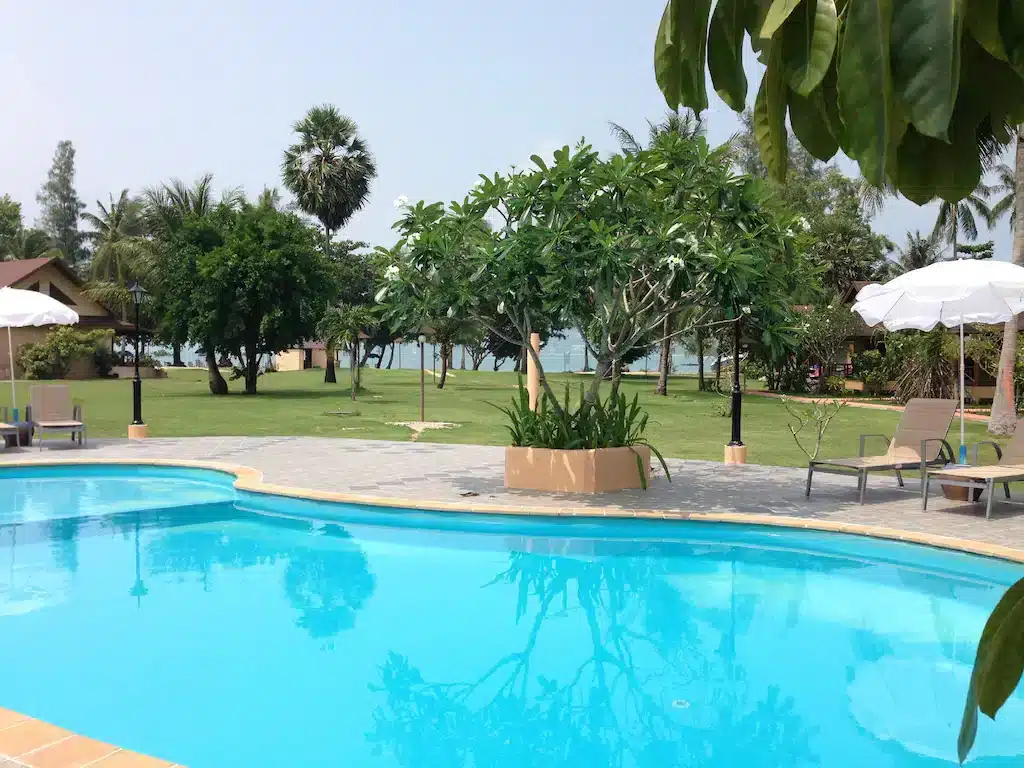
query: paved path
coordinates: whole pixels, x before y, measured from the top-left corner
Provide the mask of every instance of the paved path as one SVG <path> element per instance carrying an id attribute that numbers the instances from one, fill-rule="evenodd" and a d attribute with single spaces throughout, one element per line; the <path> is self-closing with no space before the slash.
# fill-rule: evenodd
<path id="1" fill-rule="evenodd" d="M 658 469 L 648 491 L 626 491 L 598 496 L 510 491 L 503 488 L 503 448 L 468 445 L 448 445 L 310 437 L 203 437 L 139 441 L 91 441 L 88 449 L 63 448 L 10 450 L 0 453 L 0 463 L 40 457 L 142 458 L 212 460 L 248 466 L 260 470 L 268 483 L 363 496 L 414 499 L 422 503 L 478 502 L 527 510 L 543 507 L 601 509 L 650 509 L 664 512 L 667 517 L 697 512 L 731 512 L 789 516 L 884 527 L 971 540 L 1024 550 L 1024 505 L 997 503 L 992 519 L 986 522 L 981 506 L 946 501 L 939 495 L 927 513 L 921 513 L 917 482 L 908 477 L 906 490 L 899 490 L 892 476 L 872 475 L 865 505 L 857 504 L 854 478 L 817 474 L 811 499 L 804 499 L 805 469 L 759 465 L 729 466 L 715 462 L 668 460 L 673 481 L 669 483 Z"/>

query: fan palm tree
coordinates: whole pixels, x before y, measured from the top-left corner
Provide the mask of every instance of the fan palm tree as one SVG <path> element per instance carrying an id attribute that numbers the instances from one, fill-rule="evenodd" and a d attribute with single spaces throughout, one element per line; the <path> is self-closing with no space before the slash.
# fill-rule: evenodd
<path id="1" fill-rule="evenodd" d="M 282 166 L 282 176 L 285 187 L 294 194 L 299 208 L 320 221 L 325 231 L 325 255 L 330 256 L 332 234 L 338 231 L 368 200 L 371 181 L 377 176 L 374 157 L 360 136 L 355 122 L 329 104 L 312 108 L 293 128 L 299 139 L 285 151 Z M 334 383 L 336 379 L 332 349 L 328 347 L 325 382 Z"/>

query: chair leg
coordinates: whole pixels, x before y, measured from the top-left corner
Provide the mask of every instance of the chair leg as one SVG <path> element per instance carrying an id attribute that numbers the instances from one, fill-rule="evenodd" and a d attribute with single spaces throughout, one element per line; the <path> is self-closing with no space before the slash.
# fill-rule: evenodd
<path id="1" fill-rule="evenodd" d="M 864 503 L 867 481 L 867 471 L 862 471 L 861 474 L 860 486 L 859 501 L 860 505 Z"/>
<path id="2" fill-rule="evenodd" d="M 805 498 L 809 498 L 811 490 L 814 468 L 813 464 L 809 464 L 808 469 L 805 492 Z"/>
<path id="3" fill-rule="evenodd" d="M 986 491 L 988 495 L 986 506 L 986 520 L 990 519 L 994 498 L 994 481 L 990 479 L 986 481 Z"/>
<path id="4" fill-rule="evenodd" d="M 926 475 L 924 479 L 923 485 L 922 498 L 922 511 L 927 511 L 927 507 L 930 487 L 930 482 L 931 478 Z"/>
<path id="5" fill-rule="evenodd" d="M 1005 496 L 1005 497 L 1008 501 L 1011 497 L 1010 492 L 1009 483 L 1004 483 L 1003 485 Z"/>
<path id="6" fill-rule="evenodd" d="M 898 481 L 899 488 L 905 487 L 903 478 L 902 474 L 900 470 L 895 470 L 895 474 Z"/>

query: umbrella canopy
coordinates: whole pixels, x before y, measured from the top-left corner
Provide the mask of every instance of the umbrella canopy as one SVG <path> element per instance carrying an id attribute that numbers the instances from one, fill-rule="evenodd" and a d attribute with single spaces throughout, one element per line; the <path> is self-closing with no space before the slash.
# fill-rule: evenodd
<path id="1" fill-rule="evenodd" d="M 963 323 L 1001 323 L 1024 311 L 1024 268 L 1007 262 L 991 260 L 957 260 L 941 262 L 909 272 L 884 284 L 871 284 L 861 289 L 853 309 L 861 315 L 869 326 L 882 324 L 889 330 L 919 329 L 931 331 L 938 323 L 952 328 Z"/>
<path id="2" fill-rule="evenodd" d="M 16 404 L 13 353 L 13 348 L 10 329 L 14 327 L 43 326 L 59 324 L 69 325 L 79 323 L 79 315 L 61 302 L 37 291 L 22 290 L 5 287 L 0 289 L 0 327 L 7 327 L 11 387 L 12 391 L 12 406 Z"/>
<path id="3" fill-rule="evenodd" d="M 964 324 L 977 323 L 988 324 L 1006 322 L 1024 310 L 1024 268 L 1006 262 L 993 260 L 956 260 L 940 262 L 907 273 L 884 284 L 871 284 L 861 289 L 852 308 L 870 326 L 881 324 L 888 330 L 918 329 L 928 331 L 940 325 L 960 328 L 960 401 L 961 433 L 960 462 L 966 463 L 964 412 Z"/>

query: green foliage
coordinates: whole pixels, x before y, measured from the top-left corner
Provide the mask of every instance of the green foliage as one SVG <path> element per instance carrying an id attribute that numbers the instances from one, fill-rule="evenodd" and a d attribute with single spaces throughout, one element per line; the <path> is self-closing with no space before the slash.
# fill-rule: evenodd
<path id="1" fill-rule="evenodd" d="M 79 218 L 86 205 L 79 199 L 74 186 L 75 168 L 75 150 L 72 142 L 64 140 L 58 143 L 47 179 L 37 196 L 37 201 L 41 208 L 41 220 L 42 227 L 68 264 L 75 266 L 87 256 L 83 246 L 83 236 L 78 227 Z"/>
<path id="2" fill-rule="evenodd" d="M 1001 350 L 1003 341 L 1003 331 L 1001 326 L 976 328 L 974 332 L 965 338 L 965 355 L 972 360 L 982 370 L 994 378 L 998 377 Z M 1024 409 L 1024 336 L 1018 335 L 1013 375 L 1017 411 Z"/>
<path id="3" fill-rule="evenodd" d="M 1019 3 L 996 0 L 898 0 L 718 0 L 712 12 L 710 0 L 668 0 L 655 41 L 655 76 L 670 108 L 683 104 L 700 112 L 706 108 L 705 65 L 725 102 L 739 112 L 748 102 L 742 59 L 745 36 L 765 67 L 754 109 L 758 143 L 764 163 L 779 180 L 786 176 L 788 147 L 786 114 L 801 143 L 819 159 L 827 160 L 839 149 L 858 163 L 865 178 L 876 187 L 891 186 L 918 204 L 937 197 L 954 202 L 972 193 L 980 180 L 983 161 L 990 162 L 1010 137 L 1009 126 L 1024 121 L 1024 14 Z"/>
<path id="4" fill-rule="evenodd" d="M 848 345 L 848 339 L 858 325 L 857 317 L 837 299 L 829 303 L 821 303 L 815 306 L 806 314 L 801 328 L 800 343 L 805 358 L 812 364 L 821 365 L 820 386 L 827 386 L 826 377 L 831 376 L 831 368 L 840 354 Z M 844 387 L 840 383 L 839 392 Z"/>
<path id="5" fill-rule="evenodd" d="M 566 386 L 563 402 L 552 408 L 551 397 L 547 392 L 541 393 L 536 411 L 530 409 L 529 396 L 520 377 L 517 395 L 509 406 L 499 409 L 506 415 L 512 446 L 570 450 L 628 447 L 644 444 L 658 459 L 666 475 L 670 479 L 669 471 L 663 457 L 645 438 L 649 416 L 640 408 L 638 394 L 629 403 L 624 393 L 611 395 L 603 402 L 599 396 L 589 401 L 585 395 L 584 386 L 580 386 L 578 402 L 574 405 L 570 402 L 570 387 Z"/>
<path id="6" fill-rule="evenodd" d="M 324 343 L 329 357 L 333 356 L 336 347 L 348 347 L 350 352 L 351 367 L 351 397 L 354 401 L 360 386 L 359 375 L 359 367 L 356 359 L 357 347 L 361 333 L 370 333 L 377 322 L 376 314 L 370 306 L 342 303 L 330 307 L 319 320 L 316 327 L 316 334 Z"/>
<path id="7" fill-rule="evenodd" d="M 904 331 L 887 334 L 885 339 L 887 364 L 893 373 L 896 384 L 895 396 L 902 403 L 914 398 L 952 398 L 956 393 L 957 374 L 959 362 L 959 348 L 957 340 L 941 326 L 930 332 Z"/>
<path id="8" fill-rule="evenodd" d="M 823 394 L 840 395 L 844 394 L 846 387 L 846 381 L 844 377 L 840 376 L 831 375 L 824 378 Z"/>
<path id="9" fill-rule="evenodd" d="M 21 204 L 6 194 L 0 197 L 0 259 L 9 258 L 20 235 L 23 228 Z"/>
<path id="10" fill-rule="evenodd" d="M 960 763 L 965 761 L 976 739 L 979 711 L 993 719 L 1017 686 L 1024 671 L 1024 644 L 1020 641 L 1024 633 L 1024 579 L 1009 588 L 994 608 L 985 625 L 979 643 L 966 700 L 964 713 L 957 745 Z"/>
<path id="11" fill-rule="evenodd" d="M 23 345 L 18 352 L 17 361 L 27 379 L 60 379 L 67 376 L 76 360 L 87 357 L 92 358 L 96 350 L 109 346 L 109 332 L 104 330 L 88 331 L 80 331 L 71 326 L 60 326 L 49 332 L 42 342 Z"/>
<path id="12" fill-rule="evenodd" d="M 870 394 L 881 395 L 887 392 L 889 382 L 894 380 L 896 374 L 893 370 L 893 364 L 896 360 L 897 355 L 890 356 L 883 356 L 879 349 L 862 351 L 853 357 L 853 378 L 864 383 L 864 391 Z"/>

